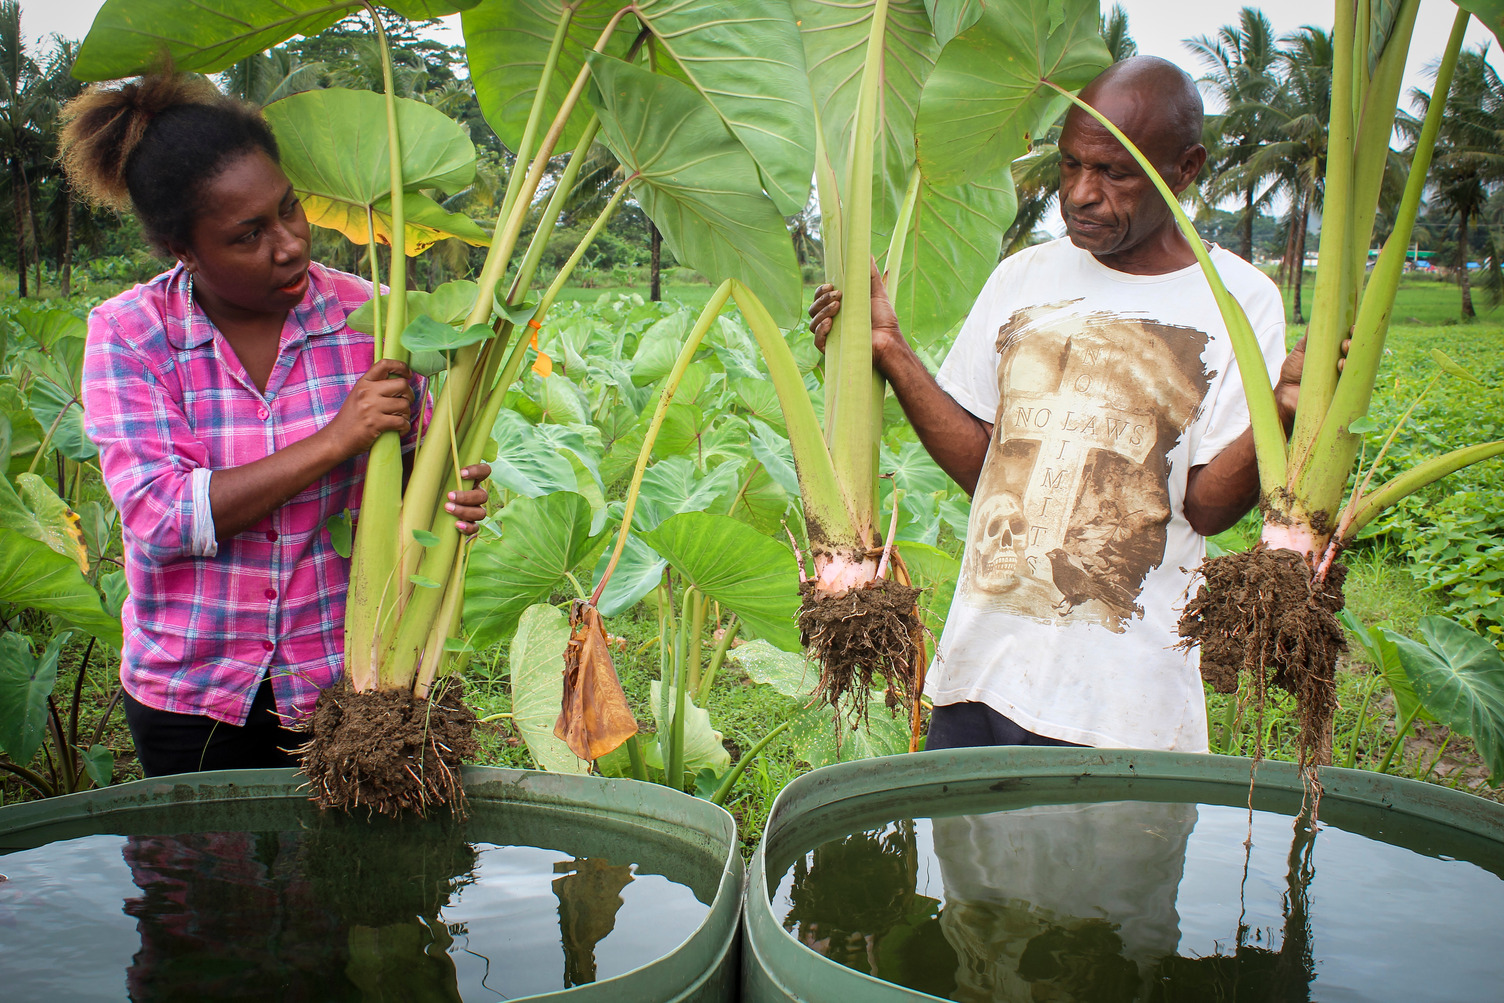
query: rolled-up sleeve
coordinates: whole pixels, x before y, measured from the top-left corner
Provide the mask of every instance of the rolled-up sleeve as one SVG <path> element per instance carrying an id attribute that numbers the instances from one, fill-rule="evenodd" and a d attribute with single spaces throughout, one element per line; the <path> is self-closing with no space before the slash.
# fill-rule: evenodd
<path id="1" fill-rule="evenodd" d="M 195 437 L 181 408 L 163 386 L 163 376 L 113 325 L 111 319 L 91 314 L 83 377 L 83 399 L 87 432 L 99 449 L 104 480 L 121 515 L 123 532 L 139 545 L 143 553 L 159 564 L 183 557 L 213 556 L 218 551 L 208 501 L 208 449 Z"/>

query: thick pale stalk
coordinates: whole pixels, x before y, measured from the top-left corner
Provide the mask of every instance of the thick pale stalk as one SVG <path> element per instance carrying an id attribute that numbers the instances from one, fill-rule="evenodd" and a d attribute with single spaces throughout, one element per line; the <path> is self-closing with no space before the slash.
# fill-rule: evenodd
<path id="1" fill-rule="evenodd" d="M 1357 92 L 1354 88 L 1356 13 L 1352 0 L 1336 0 L 1333 36 L 1334 54 L 1325 182 L 1325 194 L 1311 322 L 1307 327 L 1306 362 L 1291 443 L 1292 473 L 1301 472 L 1325 417 L 1335 391 L 1340 344 L 1353 322 L 1355 303 L 1348 257 L 1354 253 L 1354 145 Z M 1266 483 L 1265 502 L 1281 513 L 1289 494 L 1269 491 Z"/>
<path id="2" fill-rule="evenodd" d="M 861 278 L 871 258 L 873 165 L 889 0 L 876 0 L 873 6 L 864 67 L 862 73 L 844 191 L 842 265 L 847 282 L 841 312 L 835 317 L 827 357 L 840 370 L 835 394 L 827 399 L 827 425 L 837 480 L 843 490 L 859 548 L 864 550 L 872 545 L 876 473 L 874 442 L 880 431 L 873 426 L 874 384 L 871 341 L 870 288 Z M 840 552 L 854 549 L 846 540 L 831 541 Z M 824 541 L 810 540 L 818 558 Z"/>
<path id="3" fill-rule="evenodd" d="M 1355 248 L 1369 246 L 1377 216 L 1377 207 L 1386 170 L 1396 108 L 1420 0 L 1403 0 L 1389 38 L 1364 93 L 1356 141 L 1354 201 L 1358 209 L 1355 219 Z M 1367 258 L 1355 256 L 1356 280 L 1360 287 Z"/>
<path id="4" fill-rule="evenodd" d="M 626 494 L 623 514 L 616 544 L 606 568 L 590 599 L 592 605 L 597 604 L 622 554 L 631 526 L 643 476 L 655 441 L 677 388 L 706 334 L 730 297 L 734 280 L 727 279 L 713 293 L 697 320 L 666 379 L 655 411 L 645 435 L 634 472 Z"/>
<path id="5" fill-rule="evenodd" d="M 1256 336 L 1241 306 L 1225 287 L 1199 235 L 1179 204 L 1179 200 L 1154 166 L 1115 124 L 1073 94 L 1046 81 L 1049 85 L 1099 122 L 1128 150 L 1161 194 L 1197 259 L 1210 286 L 1227 330 L 1239 367 L 1249 409 L 1261 487 L 1266 497 L 1284 487 L 1286 482 L 1285 438 L 1267 368 Z"/>
<path id="6" fill-rule="evenodd" d="M 1313 515 L 1324 513 L 1328 523 L 1337 511 L 1361 438 L 1347 430 L 1349 425 L 1368 411 L 1407 248 L 1420 207 L 1446 101 L 1469 17 L 1466 11 L 1459 11 L 1437 72 L 1435 94 L 1415 146 L 1411 168 L 1393 230 L 1382 251 L 1367 284 L 1352 332 L 1352 343 L 1326 417 L 1311 448 L 1309 461 L 1298 471 L 1294 501 Z M 1306 391 L 1302 378 L 1302 401 Z"/>
<path id="7" fill-rule="evenodd" d="M 818 106 L 815 110 L 816 191 L 820 212 L 821 228 L 825 250 L 825 281 L 839 289 L 845 289 L 841 250 L 844 244 L 840 190 L 826 142 Z M 838 397 L 840 371 L 838 366 L 827 364 L 825 374 L 825 391 L 827 404 Z M 827 358 L 835 358 L 839 339 L 838 332 L 833 329 L 828 336 L 826 350 Z M 834 427 L 828 423 L 823 434 L 828 445 Z"/>

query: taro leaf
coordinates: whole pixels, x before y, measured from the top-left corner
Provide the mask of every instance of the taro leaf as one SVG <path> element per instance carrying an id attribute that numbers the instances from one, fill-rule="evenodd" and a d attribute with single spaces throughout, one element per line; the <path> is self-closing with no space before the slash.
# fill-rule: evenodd
<path id="1" fill-rule="evenodd" d="M 603 616 L 614 616 L 632 607 L 659 585 L 666 562 L 635 534 L 629 534 L 620 559 L 597 605 Z M 610 559 L 612 548 L 605 548 L 594 570 L 592 581 L 598 584 Z"/>
<path id="2" fill-rule="evenodd" d="M 55 309 L 23 309 L 16 312 L 11 319 L 46 352 L 51 352 L 56 343 L 66 338 L 73 338 L 81 341 L 87 337 L 87 324 L 85 320 L 66 310 Z"/>
<path id="3" fill-rule="evenodd" d="M 474 89 L 485 119 L 509 151 L 518 151 L 546 58 L 565 4 L 560 0 L 507 0 L 482 4 L 462 14 L 463 33 Z M 584 64 L 584 54 L 594 46 L 602 30 L 623 5 L 615 0 L 586 0 L 576 3 L 556 69 L 550 81 L 542 128 L 547 129 Z M 574 108 L 556 149 L 561 152 L 576 145 L 592 110 L 582 100 Z M 634 31 L 625 24 L 614 32 L 605 51 L 623 56 L 632 44 Z"/>
<path id="4" fill-rule="evenodd" d="M 56 553 L 45 543 L 26 535 L 25 527 L 33 517 L 7 482 L 0 478 L 0 603 L 12 603 L 60 618 L 66 625 L 80 629 L 119 649 L 124 641 L 120 616 L 107 613 L 101 605 L 99 593 L 87 582 L 74 559 Z"/>
<path id="5" fill-rule="evenodd" d="M 645 542 L 665 558 L 687 582 L 740 617 L 746 630 L 786 650 L 799 650 L 799 635 L 794 620 L 799 605 L 798 580 L 793 555 L 785 545 L 730 517 L 701 512 L 686 512 L 666 518 L 654 531 L 642 534 Z"/>
<path id="6" fill-rule="evenodd" d="M 352 552 L 353 536 L 351 509 L 347 508 L 326 520 L 325 527 L 329 534 L 332 547 L 340 557 L 349 558 Z"/>
<path id="7" fill-rule="evenodd" d="M 782 327 L 794 326 L 801 312 L 802 290 L 796 258 L 780 211 L 760 188 L 756 164 L 709 105 L 689 85 L 593 52 L 589 58 L 594 82 L 590 96 L 602 119 L 602 139 L 626 170 L 629 187 L 679 262 L 715 279 L 737 278 L 752 288 Z"/>
<path id="8" fill-rule="evenodd" d="M 1348 426 L 1348 432 L 1355 434 L 1362 434 L 1379 431 L 1384 427 L 1370 415 L 1365 414 L 1351 421 Z"/>
<path id="9" fill-rule="evenodd" d="M 762 378 L 738 378 L 733 381 L 731 386 L 739 401 L 752 415 L 777 431 L 780 436 L 786 435 L 786 428 L 775 388 L 769 380 Z"/>
<path id="10" fill-rule="evenodd" d="M 738 470 L 742 483 L 727 514 L 756 528 L 759 532 L 781 539 L 784 516 L 789 507 L 789 495 L 770 476 L 760 463 L 754 462 Z M 728 461 L 729 466 L 737 461 Z"/>
<path id="11" fill-rule="evenodd" d="M 108 787 L 113 780 L 114 754 L 105 746 L 93 743 L 81 756 L 82 763 L 87 774 L 97 787 Z"/>
<path id="12" fill-rule="evenodd" d="M 730 756 L 722 743 L 723 735 L 712 727 L 708 712 L 694 704 L 687 694 L 684 705 L 683 752 L 683 767 L 688 774 L 696 774 L 702 769 L 708 768 L 721 771 L 730 765 Z M 665 747 L 671 722 L 662 716 L 665 694 L 670 714 L 675 706 L 676 692 L 672 686 L 665 687 L 658 679 L 650 682 L 650 702 L 657 730 L 658 744 L 649 747 L 647 759 L 655 768 L 664 769 Z M 676 778 L 667 778 L 670 786 L 678 786 Z"/>
<path id="13" fill-rule="evenodd" d="M 942 188 L 922 180 L 901 265 L 897 268 L 896 294 L 891 301 L 903 331 L 917 344 L 932 345 L 961 320 L 999 261 L 1003 233 L 1016 217 L 1017 201 L 1010 169 L 1006 164 L 989 177 L 977 177 L 955 187 Z M 890 288 L 894 285 L 894 266 L 890 261 L 882 266 L 888 271 Z"/>
<path id="14" fill-rule="evenodd" d="M 74 393 L 46 379 L 37 379 L 32 385 L 28 399 L 31 413 L 44 432 L 52 430 L 51 446 L 68 458 L 78 462 L 98 455 L 98 449 L 88 437 L 85 427 L 85 415 L 80 401 Z"/>
<path id="15" fill-rule="evenodd" d="M 697 474 L 694 465 L 685 457 L 679 456 L 657 461 L 645 471 L 639 497 L 638 515 L 634 515 L 633 528 L 639 531 L 646 531 L 655 527 L 667 516 L 678 513 L 705 511 L 739 486 L 736 468 L 723 464 L 702 477 Z"/>
<path id="16" fill-rule="evenodd" d="M 176 70 L 213 73 L 298 35 L 314 35 L 361 7 L 357 1 L 343 3 L 338 0 L 216 0 L 210 5 L 197 0 L 107 0 L 95 19 L 70 73 L 81 81 L 114 80 L 171 67 Z M 411 20 L 423 20 L 450 15 L 476 5 L 480 0 L 384 0 L 380 4 Z"/>
<path id="17" fill-rule="evenodd" d="M 968 536 L 971 507 L 971 500 L 960 493 L 946 497 L 940 504 L 939 509 L 940 517 L 951 529 L 957 539 L 964 541 Z"/>
<path id="18" fill-rule="evenodd" d="M 98 581 L 104 597 L 103 606 L 106 614 L 119 621 L 124 601 L 129 595 L 129 585 L 125 573 L 122 569 L 100 575 Z"/>
<path id="19" fill-rule="evenodd" d="M 556 772 L 586 774 L 590 773 L 590 763 L 575 756 L 564 742 L 553 734 L 563 697 L 563 660 L 570 633 L 568 621 L 564 613 L 546 604 L 530 605 L 521 615 L 510 648 L 509 664 L 510 668 L 513 722 L 538 768 Z"/>
<path id="20" fill-rule="evenodd" d="M 512 633 L 522 612 L 529 606 L 547 599 L 599 541 L 589 535 L 591 516 L 589 501 L 574 492 L 559 492 L 539 498 L 517 498 L 498 515 L 504 533 L 499 537 L 483 533 L 481 540 L 472 546 L 466 583 L 464 622 L 477 649 L 496 643 Z"/>
<path id="21" fill-rule="evenodd" d="M 103 558 L 109 549 L 119 516 L 118 510 L 111 504 L 107 506 L 97 501 L 92 500 L 81 503 L 77 512 L 87 558 L 90 564 L 96 563 Z"/>
<path id="22" fill-rule="evenodd" d="M 802 714 L 789 731 L 790 742 L 800 758 L 817 768 L 837 763 L 909 752 L 910 725 L 901 712 L 896 715 L 886 705 L 882 692 L 872 691 L 867 708 L 867 725 L 854 730 L 843 715 L 834 720 L 830 712 Z"/>
<path id="23" fill-rule="evenodd" d="M 368 299 L 346 317 L 346 322 L 349 327 L 362 333 L 371 334 L 375 332 L 375 303 L 379 298 L 382 312 L 382 321 L 384 326 L 390 302 L 390 293 L 385 293 L 380 296 Z M 428 308 L 431 301 L 431 293 L 419 290 L 409 290 L 406 295 L 408 317 L 415 317 L 421 314 L 430 314 Z"/>
<path id="24" fill-rule="evenodd" d="M 428 301 L 425 312 L 434 319 L 447 324 L 457 324 L 468 316 L 475 304 L 478 297 L 479 289 L 477 283 L 467 280 L 453 280 L 442 284 L 428 293 Z"/>
<path id="25" fill-rule="evenodd" d="M 1393 638 L 1385 628 L 1365 626 L 1350 610 L 1344 609 L 1337 616 L 1358 641 L 1370 666 L 1380 674 L 1393 693 L 1397 724 L 1409 718 L 1418 710 L 1418 718 L 1434 722 L 1434 717 L 1420 704 L 1414 688 L 1406 674 Z"/>
<path id="26" fill-rule="evenodd" d="M 655 383 L 669 373 L 680 350 L 694 324 L 695 314 L 687 308 L 682 308 L 656 322 L 643 333 L 632 357 L 632 382 L 640 387 Z"/>
<path id="27" fill-rule="evenodd" d="M 884 443 L 880 451 L 880 472 L 893 474 L 895 485 L 907 493 L 928 495 L 948 490 L 952 482 L 929 455 L 922 445 L 915 441 L 908 441 L 901 444 L 896 454 Z"/>
<path id="28" fill-rule="evenodd" d="M 457 238 L 473 246 L 487 246 L 491 236 L 463 213 L 450 212 L 422 193 L 409 191 L 404 194 L 405 230 L 405 254 L 415 256 L 445 238 Z M 320 225 L 339 229 L 355 243 L 363 245 L 369 241 L 364 213 L 344 204 L 329 203 L 328 215 Z M 373 206 L 378 242 L 390 247 L 391 239 L 390 196 L 383 196 Z M 335 221 L 341 218 L 348 220 L 345 226 L 338 226 Z M 350 213 L 357 213 L 356 218 L 350 223 Z"/>
<path id="29" fill-rule="evenodd" d="M 960 572 L 960 560 L 935 547 L 919 542 L 902 541 L 895 546 L 910 574 L 913 586 L 923 590 L 918 598 L 922 622 L 934 639 L 939 638 L 949 611 Z"/>
<path id="30" fill-rule="evenodd" d="M 1469 371 L 1453 360 L 1445 353 L 1439 349 L 1433 348 L 1430 353 L 1434 362 L 1444 371 L 1453 376 L 1475 384 L 1482 383 L 1479 379 Z"/>
<path id="31" fill-rule="evenodd" d="M 579 473 L 574 464 L 578 461 L 592 478 L 599 475 L 590 467 L 596 462 L 582 434 L 567 426 L 543 425 L 533 426 L 514 410 L 502 409 L 493 428 L 493 436 L 497 444 L 497 455 L 492 461 L 492 481 L 508 490 L 529 497 L 536 497 L 556 491 L 574 491 L 581 483 Z"/>
<path id="32" fill-rule="evenodd" d="M 540 387 L 535 399 L 542 409 L 541 422 L 568 425 L 584 425 L 588 418 L 586 403 L 580 390 L 564 375 L 553 375 L 539 378 Z"/>
<path id="33" fill-rule="evenodd" d="M 785 651 L 775 647 L 767 641 L 759 638 L 734 647 L 728 653 L 728 661 L 742 669 L 753 682 L 771 687 L 783 695 L 806 702 L 815 688 L 820 676 L 819 666 L 805 658 L 802 653 Z"/>
<path id="34" fill-rule="evenodd" d="M 664 419 L 653 447 L 654 455 L 660 457 L 687 455 L 698 465 L 703 464 L 704 450 L 704 438 L 710 430 L 715 414 L 704 410 L 695 404 L 674 400 L 665 411 Z"/>
<path id="35" fill-rule="evenodd" d="M 640 21 L 654 33 L 660 71 L 688 80 L 757 162 L 764 186 L 782 216 L 794 215 L 805 208 L 814 171 L 814 114 L 806 78 L 803 44 L 787 0 L 644 0 L 634 7 Z"/>
<path id="36" fill-rule="evenodd" d="M 1098 4 L 1093 0 L 1062 0 L 1064 23 L 1051 31 L 1051 6 L 1031 0 L 998 0 L 986 4 L 981 19 L 947 45 L 924 89 L 917 124 L 919 159 L 922 173 L 933 185 L 958 186 L 978 177 L 994 177 L 1028 149 L 1031 140 L 1056 120 L 1069 102 L 1042 82 L 1045 78 L 1071 91 L 1084 86 L 1112 61 L 1099 33 Z"/>
<path id="37" fill-rule="evenodd" d="M 1504 0 L 1456 0 L 1457 6 L 1474 14 L 1500 41 L 1504 43 Z"/>
<path id="38" fill-rule="evenodd" d="M 984 0 L 925 0 L 925 7 L 929 14 L 937 40 L 942 47 L 958 34 L 966 30 L 981 16 Z"/>
<path id="39" fill-rule="evenodd" d="M 589 502 L 591 509 L 591 521 L 589 532 L 592 537 L 598 536 L 605 527 L 607 516 L 607 506 L 598 473 L 594 471 L 575 452 L 565 450 L 563 454 L 575 473 L 574 490 Z M 560 426 L 542 426 L 546 428 L 556 428 Z"/>
<path id="40" fill-rule="evenodd" d="M 476 324 L 461 330 L 423 314 L 413 318 L 400 336 L 401 344 L 411 352 L 432 351 L 442 352 L 462 348 L 479 342 L 491 336 L 493 332 L 489 324 Z"/>
<path id="41" fill-rule="evenodd" d="M 41 477 L 30 473 L 17 475 L 17 485 L 22 501 L 32 519 L 21 531 L 32 537 L 45 543 L 56 552 L 75 561 L 83 573 L 89 572 L 88 552 L 79 523 L 79 517 L 62 499 L 57 496 Z M 16 528 L 14 524 L 7 521 L 7 528 Z"/>
<path id="42" fill-rule="evenodd" d="M 904 194 L 915 159 L 914 123 L 922 89 L 939 52 L 922 0 L 896 0 L 889 5 L 880 101 L 881 113 L 875 139 L 872 207 L 874 232 L 889 233 Z M 810 84 L 836 177 L 846 179 L 859 91 L 874 6 L 872 0 L 849 3 L 826 0 L 794 0 L 792 6 L 802 30 Z"/>
<path id="43" fill-rule="evenodd" d="M 1429 616 L 1421 618 L 1417 626 L 1426 644 L 1385 631 L 1394 643 L 1401 663 L 1421 702 L 1443 724 L 1456 733 L 1471 737 L 1489 769 L 1491 784 L 1504 782 L 1504 658 L 1491 642 L 1467 627 L 1443 617 Z"/>
<path id="44" fill-rule="evenodd" d="M 41 747 L 45 736 L 48 713 L 47 702 L 56 682 L 59 653 L 70 632 L 64 632 L 53 638 L 40 658 L 33 658 L 31 639 L 23 634 L 7 632 L 0 636 L 0 749 L 17 765 L 24 766 L 30 763 Z"/>
<path id="45" fill-rule="evenodd" d="M 595 760 L 618 748 L 638 732 L 638 725 L 631 711 L 615 670 L 601 616 L 597 608 L 578 602 L 571 608 L 570 625 L 572 629 L 564 655 L 563 697 L 554 732 L 581 759 Z"/>
<path id="46" fill-rule="evenodd" d="M 791 446 L 787 438 L 754 418 L 750 420 L 751 431 L 750 441 L 753 454 L 776 483 L 792 496 L 798 497 L 800 492 Z"/>
<path id="47" fill-rule="evenodd" d="M 368 242 L 366 210 L 392 194 L 385 98 L 372 92 L 329 88 L 300 93 L 271 104 L 264 110 L 282 149 L 282 167 L 295 188 L 304 194 L 309 221 L 338 229 L 356 243 Z M 474 179 L 476 152 L 462 126 L 432 106 L 414 100 L 398 98 L 397 117 L 402 139 L 402 172 L 405 189 L 432 188 L 454 191 L 469 185 Z M 442 221 L 432 217 L 435 207 L 446 221 L 450 215 L 424 196 L 405 199 L 405 205 L 416 210 L 413 222 L 432 228 Z"/>

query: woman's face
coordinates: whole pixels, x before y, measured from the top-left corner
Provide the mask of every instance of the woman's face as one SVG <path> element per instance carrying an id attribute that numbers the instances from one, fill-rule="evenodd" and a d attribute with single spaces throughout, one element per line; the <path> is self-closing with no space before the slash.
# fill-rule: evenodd
<path id="1" fill-rule="evenodd" d="M 211 309 L 217 307 L 257 315 L 282 315 L 297 305 L 307 293 L 310 240 L 309 226 L 301 203 L 281 168 L 262 151 L 240 155 L 204 186 L 201 195 L 201 211 L 193 226 L 191 247 L 178 249 L 178 256 L 191 271 L 201 302 Z"/>

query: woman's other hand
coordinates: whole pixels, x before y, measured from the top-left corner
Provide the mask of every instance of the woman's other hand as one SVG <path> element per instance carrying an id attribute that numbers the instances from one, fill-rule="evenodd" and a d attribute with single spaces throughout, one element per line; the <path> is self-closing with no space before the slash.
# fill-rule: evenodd
<path id="1" fill-rule="evenodd" d="M 461 479 L 470 482 L 475 486 L 471 489 L 448 492 L 445 511 L 456 517 L 455 527 L 464 535 L 472 535 L 478 531 L 479 523 L 487 514 L 488 491 L 480 484 L 490 477 L 491 469 L 487 463 L 479 463 L 465 468 L 461 472 Z"/>

